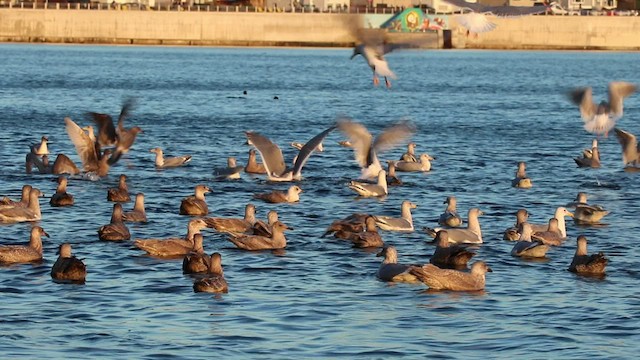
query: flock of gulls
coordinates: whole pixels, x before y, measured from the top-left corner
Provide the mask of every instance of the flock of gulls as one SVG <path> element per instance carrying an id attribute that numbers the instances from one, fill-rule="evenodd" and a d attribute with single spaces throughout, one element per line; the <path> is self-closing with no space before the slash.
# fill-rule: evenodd
<path id="1" fill-rule="evenodd" d="M 445 209 L 438 219 L 438 227 L 420 229 L 436 243 L 434 253 L 426 264 L 404 264 L 399 262 L 397 250 L 384 242 L 384 232 L 415 232 L 411 213 L 418 205 L 408 199 L 402 202 L 399 217 L 358 213 L 333 221 L 322 237 L 332 236 L 358 248 L 381 248 L 377 255 L 383 259 L 377 273 L 379 280 L 391 282 L 422 282 L 433 290 L 475 291 L 484 289 L 486 273 L 493 271 L 485 261 L 468 262 L 476 255 L 474 249 L 483 243 L 480 219 L 483 213 L 478 207 L 469 209 L 466 219 L 458 214 L 456 197 L 452 195 L 444 199 Z M 358 178 L 349 182 L 348 187 L 361 197 L 385 197 L 396 186 L 403 186 L 397 172 L 431 172 L 431 155 L 416 153 L 416 144 L 410 140 L 417 130 L 414 124 L 408 121 L 393 122 L 374 137 L 364 124 L 342 117 L 305 143 L 290 143 L 299 150 L 296 158 L 285 160 L 281 148 L 269 138 L 257 132 L 245 132 L 250 147 L 247 165 L 238 165 L 233 157 L 228 158 L 228 167 L 214 170 L 217 179 L 237 179 L 242 172 L 263 176 L 270 182 L 296 182 L 302 179 L 303 167 L 313 153 L 323 151 L 323 142 L 331 132 L 340 132 L 346 139 L 339 144 L 353 149 L 354 157 L 361 170 Z M 202 183 L 194 186 L 193 195 L 184 198 L 179 205 L 179 214 L 188 217 L 186 235 L 159 239 L 133 239 L 134 247 L 154 257 L 183 260 L 182 271 L 193 276 L 195 292 L 227 292 L 229 288 L 224 276 L 220 252 L 207 254 L 203 247 L 203 229 L 224 233 L 229 242 L 239 249 L 251 251 L 284 249 L 287 245 L 285 232 L 291 228 L 279 220 L 277 211 L 271 210 L 266 221 L 256 219 L 256 207 L 247 203 L 243 218 L 210 217 L 206 196 L 212 189 Z M 106 176 L 117 162 L 130 151 L 142 128 L 124 126 L 134 106 L 133 100 L 126 100 L 115 124 L 109 114 L 87 113 L 92 125 L 82 127 L 68 117 L 64 119 L 67 133 L 82 163 L 78 166 L 66 154 L 58 154 L 51 164 L 47 136 L 31 147 L 25 158 L 26 173 L 58 174 L 56 192 L 49 200 L 51 206 L 74 206 L 74 198 L 67 190 L 68 178 L 98 181 Z M 563 245 L 567 238 L 565 218 L 570 217 L 583 224 L 596 224 L 610 212 L 600 206 L 587 203 L 587 194 L 580 192 L 574 201 L 558 208 L 546 224 L 529 223 L 527 209 L 517 210 L 515 224 L 505 229 L 503 239 L 515 242 L 510 255 L 526 258 L 544 258 L 550 248 Z M 609 98 L 598 103 L 593 101 L 591 88 L 579 88 L 568 94 L 568 99 L 579 107 L 585 130 L 598 136 L 606 136 L 613 129 L 622 147 L 622 158 L 629 171 L 640 169 L 637 140 L 633 134 L 615 127 L 623 112 L 623 99 L 636 91 L 636 85 L 624 82 L 611 82 L 609 86 Z M 23 186 L 21 199 L 0 198 L 0 223 L 33 222 L 28 245 L 0 245 L 0 264 L 39 262 L 43 259 L 42 237 L 50 235 L 36 223 L 42 218 L 39 202 L 44 192 L 27 184 Z M 127 176 L 121 173 L 118 186 L 107 190 L 107 200 L 114 203 L 110 223 L 96 227 L 99 240 L 120 242 L 132 239 L 127 223 L 148 222 L 143 193 L 131 194 L 128 189 Z M 58 282 L 85 283 L 87 271 L 85 263 L 73 256 L 70 243 L 59 245 L 59 256 L 51 270 L 51 277 Z M 567 262 L 569 271 L 591 275 L 603 275 L 608 261 L 603 253 L 587 254 L 587 237 L 577 237 L 577 246 L 573 259 Z M 256 201 L 285 204 L 299 202 L 304 189 L 293 183 L 286 192 L 276 191 L 252 194 Z M 189 163 L 192 156 L 165 157 L 160 147 L 148 150 L 155 155 L 155 167 L 165 169 L 179 167 Z M 575 161 L 579 167 L 600 168 L 597 138 Z M 527 189 L 535 185 L 526 173 L 526 164 L 520 161 L 512 181 L 512 187 Z M 387 150 L 405 145 L 408 150 L 397 160 L 381 161 L 379 157 Z M 371 44 L 361 43 L 354 50 L 354 54 L 363 54 L 376 73 L 379 63 L 372 64 L 368 55 L 377 51 Z M 125 211 L 122 204 L 134 198 L 132 211 Z"/>

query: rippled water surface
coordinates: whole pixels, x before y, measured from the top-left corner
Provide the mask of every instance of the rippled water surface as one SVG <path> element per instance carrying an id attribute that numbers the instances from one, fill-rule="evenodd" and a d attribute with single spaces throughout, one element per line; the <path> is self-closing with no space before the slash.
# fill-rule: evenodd
<path id="1" fill-rule="evenodd" d="M 593 85 L 596 99 L 605 97 L 607 82 L 615 79 L 640 82 L 638 53 L 420 51 L 391 54 L 387 58 L 398 76 L 391 89 L 373 87 L 370 72 L 362 59 L 349 60 L 350 50 L 237 49 L 0 45 L 0 194 L 17 196 L 25 182 L 52 194 L 56 188 L 51 175 L 25 175 L 23 160 L 29 144 L 48 134 L 52 153 L 64 152 L 80 162 L 64 128 L 63 117 L 70 116 L 82 126 L 90 123 L 82 116 L 87 110 L 117 114 L 123 98 L 135 96 L 138 104 L 127 123 L 144 128 L 131 151 L 99 182 L 70 180 L 68 190 L 77 200 L 72 208 L 52 208 L 43 198 L 41 226 L 52 236 L 44 241 L 44 263 L 0 268 L 0 352 L 3 358 L 183 357 L 304 358 L 388 358 L 398 356 L 421 358 L 632 358 L 640 349 L 638 247 L 639 175 L 622 171 L 620 148 L 614 136 L 601 140 L 602 169 L 577 169 L 572 159 L 590 146 L 592 137 L 582 129 L 579 113 L 562 94 L 571 87 Z M 325 153 L 314 154 L 304 169 L 300 204 L 272 205 L 255 202 L 260 219 L 271 209 L 278 209 L 281 220 L 296 229 L 288 232 L 288 246 L 282 253 L 236 251 L 223 235 L 205 231 L 205 251 L 220 251 L 230 292 L 219 296 L 192 293 L 192 280 L 181 273 L 181 261 L 150 258 L 127 243 L 99 242 L 96 229 L 109 222 L 112 204 L 106 201 L 106 189 L 115 185 L 120 172 L 128 175 L 131 192 L 145 192 L 149 224 L 129 226 L 134 238 L 178 236 L 186 232 L 187 217 L 178 215 L 179 202 L 201 182 L 214 189 L 207 199 L 212 216 L 240 216 L 253 193 L 288 187 L 244 174 L 240 181 L 216 182 L 212 169 L 225 165 L 227 155 L 246 161 L 245 130 L 259 131 L 282 146 L 286 158 L 293 159 L 295 149 L 286 146 L 290 141 L 305 141 L 329 126 L 342 113 L 364 123 L 374 134 L 393 121 L 406 117 L 417 123 L 417 150 L 437 157 L 430 174 L 400 174 L 406 185 L 392 188 L 385 200 L 356 199 L 346 183 L 360 174 L 351 151 L 336 145 L 344 137 L 336 131 L 325 140 Z M 401 201 L 407 199 L 420 205 L 414 212 L 415 227 L 434 226 L 447 195 L 457 195 L 460 213 L 477 206 L 486 213 L 481 219 L 484 241 L 475 259 L 486 260 L 493 269 L 482 293 L 429 292 L 424 285 L 387 284 L 374 277 L 380 262 L 373 251 L 353 249 L 347 243 L 319 237 L 333 220 L 357 212 L 398 215 Z M 533 222 L 545 223 L 557 207 L 573 200 L 578 191 L 588 192 L 590 201 L 611 209 L 604 227 L 579 227 L 568 221 L 568 242 L 551 250 L 543 262 L 522 261 L 509 255 L 512 244 L 501 239 L 503 230 L 514 222 L 517 208 L 528 208 Z M 49 272 L 61 242 L 68 242 L 89 267 L 86 286 L 53 284 Z M 588 235 L 590 252 L 604 251 L 611 260 L 605 279 L 584 278 L 567 272 L 579 233 Z M 384 241 L 397 247 L 401 263 L 426 263 L 434 249 L 423 232 L 405 234 L 384 232 Z M 149 149 L 160 145 L 168 154 L 193 154 L 190 166 L 156 172 Z M 635 133 L 640 132 L 640 94 L 628 99 L 620 127 Z M 0 244 L 27 243 L 30 223 L 0 226 Z M 518 161 L 526 161 L 534 187 L 528 191 L 509 187 Z M 381 154 L 383 159 L 397 159 L 405 146 Z"/>

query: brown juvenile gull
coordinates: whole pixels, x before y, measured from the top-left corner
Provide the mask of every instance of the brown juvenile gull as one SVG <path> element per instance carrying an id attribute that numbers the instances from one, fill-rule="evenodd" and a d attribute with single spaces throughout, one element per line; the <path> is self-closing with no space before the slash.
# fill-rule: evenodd
<path id="1" fill-rule="evenodd" d="M 333 221 L 326 231 L 322 236 L 323 237 L 328 236 L 326 235 L 334 234 L 334 237 L 345 239 L 348 237 L 349 233 L 355 232 L 359 232 L 364 231 L 366 224 L 365 225 L 366 218 L 370 215 L 361 213 L 354 213 L 344 218 Z"/>
<path id="2" fill-rule="evenodd" d="M 466 249 L 466 247 L 458 245 L 452 245 L 449 243 L 447 230 L 439 230 L 436 236 L 436 249 L 430 259 L 430 263 L 442 268 L 466 268 L 468 261 L 476 254 Z"/>
<path id="3" fill-rule="evenodd" d="M 338 129 L 348 136 L 354 150 L 355 159 L 362 169 L 360 178 L 364 179 L 368 179 L 377 177 L 382 167 L 377 156 L 378 153 L 395 147 L 404 142 L 415 133 L 416 127 L 411 123 L 407 121 L 401 121 L 393 124 L 385 129 L 374 139 L 364 125 L 353 121 L 347 118 L 342 118 L 337 121 Z"/>
<path id="4" fill-rule="evenodd" d="M 601 165 L 597 139 L 592 139 L 592 145 L 591 149 L 587 149 L 583 150 L 582 157 L 573 158 L 578 167 L 583 167 L 600 168 Z"/>
<path id="5" fill-rule="evenodd" d="M 283 223 L 279 221 L 272 226 L 272 236 L 269 237 L 232 232 L 229 232 L 228 240 L 240 249 L 253 251 L 258 250 L 269 250 L 282 249 L 286 247 L 286 239 L 283 231 L 289 228 Z"/>
<path id="6" fill-rule="evenodd" d="M 540 258 L 545 257 L 546 253 L 549 249 L 549 245 L 546 245 L 541 242 L 532 240 L 532 234 L 533 232 L 530 223 L 523 223 L 522 226 L 520 239 L 515 244 L 511 251 L 511 255 L 519 257 Z"/>
<path id="7" fill-rule="evenodd" d="M 93 139 L 81 128 L 68 117 L 65 119 L 66 129 L 70 139 L 74 145 L 82 163 L 84 172 L 94 173 L 100 177 L 104 177 L 108 174 L 110 167 L 109 163 L 111 152 L 110 150 L 101 151 L 100 145 Z"/>
<path id="8" fill-rule="evenodd" d="M 101 226 L 98 230 L 99 239 L 109 241 L 118 241 L 127 240 L 131 238 L 129 230 L 122 220 L 123 211 L 121 203 L 115 203 L 113 209 L 111 219 L 109 224 Z"/>
<path id="9" fill-rule="evenodd" d="M 437 228 L 432 229 L 427 227 L 423 228 L 431 237 L 435 238 L 439 230 L 447 230 L 449 242 L 455 244 L 466 243 L 475 244 L 479 244 L 483 242 L 481 229 L 478 217 L 484 214 L 482 211 L 477 208 L 471 208 L 468 213 L 468 221 L 467 228 L 453 228 L 449 229 Z"/>
<path id="10" fill-rule="evenodd" d="M 87 272 L 85 264 L 79 259 L 72 255 L 72 249 L 70 243 L 64 243 L 59 246 L 58 252 L 59 256 L 52 268 L 50 274 L 54 281 L 61 282 L 84 283 L 86 278 Z"/>
<path id="11" fill-rule="evenodd" d="M 527 189 L 532 187 L 532 183 L 530 178 L 527 177 L 526 172 L 526 163 L 524 162 L 519 162 L 515 177 L 512 181 L 512 186 L 518 188 L 523 188 Z"/>
<path id="12" fill-rule="evenodd" d="M 178 156 L 174 157 L 164 157 L 163 150 L 157 146 L 149 151 L 156 154 L 155 159 L 155 166 L 160 169 L 165 168 L 169 168 L 178 167 L 183 165 L 187 163 L 192 159 L 191 155 Z"/>
<path id="13" fill-rule="evenodd" d="M 262 193 L 254 194 L 253 198 L 257 199 L 262 200 L 268 203 L 293 203 L 299 201 L 299 194 L 303 192 L 301 188 L 295 185 L 289 188 L 286 193 L 279 191 L 274 191 L 267 193 Z"/>
<path id="14" fill-rule="evenodd" d="M 176 237 L 161 239 L 137 239 L 133 242 L 135 246 L 151 255 L 163 257 L 183 256 L 189 253 L 194 248 L 194 238 L 195 234 L 199 234 L 202 229 L 206 228 L 206 223 L 201 219 L 193 219 L 189 221 L 186 235 L 180 238 Z"/>
<path id="15" fill-rule="evenodd" d="M 458 227 L 462 225 L 463 221 L 457 212 L 457 200 L 455 196 L 448 196 L 446 200 L 442 203 L 447 204 L 445 211 L 439 216 L 438 223 L 443 226 L 452 227 Z"/>
<path id="16" fill-rule="evenodd" d="M 267 214 L 267 223 L 261 220 L 256 220 L 250 232 L 254 235 L 258 235 L 262 236 L 271 237 L 272 235 L 272 230 L 273 226 L 279 219 L 277 211 L 271 209 Z"/>
<path id="17" fill-rule="evenodd" d="M 24 207 L 28 206 L 29 202 L 29 195 L 31 191 L 32 187 L 31 185 L 23 185 L 21 192 L 21 199 L 18 201 L 12 200 L 6 196 L 0 199 L 0 208 L 9 207 L 13 207 L 17 206 Z"/>
<path id="18" fill-rule="evenodd" d="M 597 274 L 601 275 L 605 273 L 605 269 L 608 261 L 602 252 L 596 254 L 588 255 L 587 246 L 587 239 L 583 234 L 577 237 L 577 247 L 572 261 L 568 269 L 569 271 L 582 274 Z"/>
<path id="19" fill-rule="evenodd" d="M 280 148 L 268 138 L 256 132 L 247 132 L 245 133 L 249 143 L 256 148 L 262 159 L 267 172 L 267 178 L 271 181 L 288 181 L 299 180 L 302 178 L 301 173 L 303 167 L 311 155 L 318 147 L 327 135 L 337 127 L 333 126 L 325 130 L 308 141 L 300 150 L 296 158 L 292 169 L 287 168 Z"/>
<path id="20" fill-rule="evenodd" d="M 406 161 L 399 161 L 395 162 L 395 166 L 397 171 L 408 172 L 429 172 L 432 166 L 430 160 L 434 160 L 434 158 L 427 154 L 422 154 L 419 159 L 420 161 L 416 162 Z"/>
<path id="21" fill-rule="evenodd" d="M 192 250 L 184 257 L 182 265 L 183 274 L 189 274 L 202 273 L 207 271 L 210 258 L 204 251 L 203 246 L 203 238 L 202 234 L 194 234 L 194 242 Z"/>
<path id="22" fill-rule="evenodd" d="M 228 157 L 227 162 L 227 168 L 219 168 L 214 170 L 214 174 L 217 180 L 228 179 L 240 179 L 242 170 L 245 168 L 241 165 L 237 165 L 235 157 Z"/>
<path id="23" fill-rule="evenodd" d="M 512 6 L 506 5 L 492 6 L 464 0 L 445 0 L 446 3 L 459 7 L 461 11 L 459 15 L 454 16 L 455 21 L 460 25 L 467 30 L 467 36 L 472 35 L 476 36 L 480 33 L 488 32 L 493 30 L 498 26 L 487 17 L 491 15 L 508 18 L 543 13 L 547 11 L 547 6 Z"/>
<path id="24" fill-rule="evenodd" d="M 221 255 L 217 252 L 212 254 L 209 261 L 209 265 L 206 276 L 194 282 L 193 286 L 194 292 L 221 293 L 228 293 L 228 285 L 226 280 L 225 280 L 221 262 Z"/>
<path id="25" fill-rule="evenodd" d="M 263 164 L 258 163 L 256 157 L 256 153 L 255 149 L 250 149 L 247 164 L 244 169 L 246 173 L 257 174 L 265 174 L 267 173 L 266 169 Z"/>
<path id="26" fill-rule="evenodd" d="M 608 132 L 615 127 L 616 123 L 623 115 L 623 100 L 637 90 L 637 85 L 626 82 L 610 82 L 608 88 L 608 101 L 602 101 L 597 105 L 593 100 L 592 93 L 592 87 L 587 87 L 577 88 L 569 93 L 569 98 L 574 104 L 579 106 L 580 113 L 584 123 L 584 128 L 588 132 L 607 136 Z"/>
<path id="27" fill-rule="evenodd" d="M 210 193 L 210 188 L 204 185 L 197 185 L 195 188 L 194 195 L 184 198 L 181 202 L 179 213 L 181 215 L 189 215 L 200 216 L 208 214 L 208 208 L 207 204 L 205 200 L 205 193 Z"/>
<path id="28" fill-rule="evenodd" d="M 395 166 L 394 161 L 388 160 L 387 162 L 388 166 L 386 180 L 388 186 L 397 186 L 402 185 L 402 182 L 397 175 Z"/>
<path id="29" fill-rule="evenodd" d="M 396 248 L 393 246 L 386 246 L 376 255 L 379 257 L 385 257 L 376 274 L 379 279 L 389 282 L 414 282 L 418 281 L 416 277 L 408 271 L 412 265 L 398 264 L 398 257 Z"/>
<path id="30" fill-rule="evenodd" d="M 101 146 L 111 146 L 116 144 L 117 140 L 117 132 L 112 119 L 110 115 L 106 114 L 91 112 L 86 113 L 98 126 L 98 137 L 96 139 Z M 128 98 L 123 104 L 118 119 L 118 127 L 122 126 L 125 118 L 129 115 L 134 103 L 134 99 Z"/>
<path id="31" fill-rule="evenodd" d="M 124 222 L 147 222 L 147 217 L 145 209 L 144 200 L 144 193 L 137 193 L 134 205 L 133 210 L 129 212 L 125 212 L 122 217 Z"/>
<path id="32" fill-rule="evenodd" d="M 526 209 L 519 209 L 516 213 L 516 222 L 514 226 L 506 229 L 504 232 L 503 237 L 504 240 L 516 241 L 520 239 L 520 234 L 521 224 L 527 221 L 529 214 Z"/>
<path id="33" fill-rule="evenodd" d="M 43 196 L 42 192 L 36 188 L 32 188 L 29 194 L 29 204 L 25 207 L 20 206 L 18 207 L 12 207 L 0 208 L 0 223 L 6 223 L 27 222 L 41 220 L 41 211 L 39 203 L 39 197 Z"/>
<path id="34" fill-rule="evenodd" d="M 410 273 L 417 277 L 417 279 L 427 285 L 430 289 L 437 290 L 468 291 L 477 291 L 485 289 L 485 274 L 493 271 L 484 261 L 477 261 L 471 267 L 470 271 L 466 272 L 450 269 L 442 269 L 432 264 L 427 264 L 421 267 L 413 266 L 410 269 Z"/>
<path id="35" fill-rule="evenodd" d="M 230 231 L 235 232 L 247 232 L 251 230 L 256 221 L 255 212 L 256 210 L 254 204 L 247 204 L 245 207 L 244 218 L 230 218 L 212 217 L 204 218 L 204 220 L 207 224 L 207 227 L 213 228 L 219 232 L 226 232 Z"/>
<path id="36" fill-rule="evenodd" d="M 621 146 L 622 150 L 622 158 L 625 169 L 629 168 L 633 169 L 637 169 L 640 165 L 640 152 L 636 136 L 629 132 L 616 128 L 614 129 L 617 138 Z"/>
<path id="37" fill-rule="evenodd" d="M 128 191 L 128 187 L 126 181 L 127 177 L 123 173 L 119 177 L 119 182 L 117 188 L 109 188 L 107 192 L 107 200 L 115 202 L 129 202 L 131 199 Z"/>
<path id="38" fill-rule="evenodd" d="M 354 247 L 359 248 L 381 247 L 385 245 L 380 235 L 377 230 L 376 225 L 376 219 L 372 216 L 368 216 L 365 222 L 366 226 L 365 231 L 359 232 L 351 233 L 348 239 L 352 242 Z"/>
<path id="39" fill-rule="evenodd" d="M 55 194 L 51 197 L 50 201 L 50 205 L 55 207 L 70 206 L 74 204 L 74 199 L 72 195 L 67 192 L 67 177 L 61 176 L 57 178 L 58 184 Z"/>
<path id="40" fill-rule="evenodd" d="M 378 179 L 376 184 L 354 181 L 349 182 L 349 188 L 355 191 L 359 196 L 366 197 L 380 197 L 388 195 L 388 188 L 386 178 L 386 173 L 384 170 L 380 170 L 378 174 Z"/>
<path id="41" fill-rule="evenodd" d="M 8 245 L 0 246 L 0 263 L 6 264 L 34 262 L 42 260 L 43 255 L 41 235 L 49 237 L 49 234 L 46 233 L 43 228 L 37 226 L 33 226 L 30 232 L 30 239 L 28 245 Z"/>
<path id="42" fill-rule="evenodd" d="M 412 217 L 411 210 L 417 208 L 416 204 L 410 201 L 406 200 L 401 203 L 401 217 L 396 217 L 376 215 L 375 217 L 377 226 L 382 230 L 391 231 L 411 232 L 415 230 L 414 229 Z"/>

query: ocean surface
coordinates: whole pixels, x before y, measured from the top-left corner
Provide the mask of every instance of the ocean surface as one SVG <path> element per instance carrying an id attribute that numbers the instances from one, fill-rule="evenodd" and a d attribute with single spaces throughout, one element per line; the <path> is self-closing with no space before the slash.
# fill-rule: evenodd
<path id="1" fill-rule="evenodd" d="M 620 146 L 613 135 L 600 139 L 602 169 L 578 169 L 572 159 L 591 146 L 592 135 L 583 130 L 578 109 L 567 101 L 566 92 L 576 86 L 593 86 L 595 100 L 605 99 L 608 81 L 622 80 L 640 83 L 640 53 L 574 52 L 410 51 L 386 56 L 397 77 L 391 89 L 372 85 L 371 72 L 361 57 L 350 61 L 351 49 L 269 49 L 66 46 L 0 44 L 0 194 L 18 197 L 22 184 L 30 184 L 51 196 L 56 188 L 55 175 L 25 174 L 24 161 L 28 146 L 48 134 L 52 154 L 64 153 L 81 163 L 65 131 L 63 118 L 69 116 L 81 126 L 92 124 L 84 115 L 88 110 L 118 115 L 123 100 L 134 96 L 138 102 L 126 125 L 142 127 L 133 149 L 112 168 L 108 177 L 98 182 L 69 180 L 68 191 L 75 196 L 75 206 L 55 209 L 42 199 L 42 226 L 52 237 L 44 239 L 44 262 L 0 267 L 0 358 L 370 358 L 468 359 L 473 358 L 568 359 L 632 359 L 640 350 L 639 174 L 623 171 Z M 301 202 L 274 206 L 253 200 L 251 194 L 288 188 L 288 183 L 267 183 L 263 177 L 244 174 L 238 181 L 216 181 L 212 173 L 232 155 L 244 164 L 248 151 L 244 131 L 258 131 L 280 145 L 288 162 L 296 155 L 289 142 L 306 141 L 333 124 L 338 116 L 348 116 L 364 124 L 374 135 L 398 119 L 409 119 L 417 125 L 417 153 L 425 152 L 437 158 L 430 173 L 398 173 L 405 185 L 392 188 L 385 199 L 358 199 L 346 184 L 361 174 L 351 151 L 336 144 L 346 137 L 336 130 L 325 139 L 325 152 L 313 154 L 303 170 Z M 194 294 L 191 277 L 182 274 L 181 261 L 151 258 L 128 242 L 99 242 L 96 230 L 109 221 L 113 203 L 106 201 L 106 189 L 116 186 L 119 174 L 127 174 L 131 193 L 144 192 L 149 223 L 129 226 L 133 238 L 157 238 L 184 235 L 189 217 L 177 215 L 181 200 L 199 183 L 213 188 L 207 199 L 211 216 L 241 217 L 246 203 L 255 203 L 259 219 L 273 208 L 291 228 L 285 251 L 246 252 L 234 249 L 223 234 L 204 230 L 206 253 L 221 252 L 229 294 Z M 480 219 L 484 241 L 473 260 L 485 260 L 494 270 L 487 275 L 486 291 L 470 293 L 427 291 L 424 284 L 388 284 L 375 276 L 380 263 L 375 250 L 354 249 L 346 242 L 321 236 L 331 221 L 358 212 L 399 216 L 402 200 L 415 202 L 413 233 L 383 232 L 384 241 L 397 247 L 401 263 L 427 263 L 435 248 L 421 227 L 434 227 L 448 195 L 455 195 L 463 218 L 472 206 L 486 212 Z M 513 243 L 502 240 L 502 231 L 514 223 L 517 208 L 529 209 L 531 222 L 546 223 L 557 208 L 573 200 L 580 190 L 611 212 L 599 227 L 580 227 L 567 218 L 568 241 L 550 250 L 544 261 L 528 261 L 510 256 Z M 70 242 L 76 255 L 87 263 L 86 285 L 54 284 L 49 274 L 59 243 Z M 582 277 L 567 271 L 580 233 L 588 236 L 590 253 L 603 251 L 610 260 L 605 278 Z M 168 155 L 192 154 L 192 163 L 181 168 L 156 171 L 150 149 L 160 145 Z M 619 128 L 640 133 L 640 93 L 627 99 Z M 0 244 L 28 243 L 30 223 L 0 225 Z M 526 161 L 534 186 L 529 191 L 510 187 L 518 161 Z M 399 159 L 406 145 L 379 154 L 382 159 Z"/>

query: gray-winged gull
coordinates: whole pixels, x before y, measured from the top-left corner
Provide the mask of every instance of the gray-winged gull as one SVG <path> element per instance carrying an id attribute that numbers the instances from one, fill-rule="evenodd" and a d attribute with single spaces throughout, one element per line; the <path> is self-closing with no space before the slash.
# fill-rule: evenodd
<path id="1" fill-rule="evenodd" d="M 616 123 L 623 115 L 623 99 L 637 90 L 637 85 L 626 82 L 610 82 L 608 88 L 608 101 L 602 101 L 598 104 L 594 103 L 592 95 L 592 87 L 587 87 L 577 88 L 569 93 L 570 100 L 579 107 L 585 130 L 591 133 L 607 135 L 610 130 L 614 128 Z"/>
<path id="2" fill-rule="evenodd" d="M 463 243 L 479 244 L 483 242 L 481 229 L 478 217 L 484 214 L 477 208 L 471 208 L 468 212 L 467 228 L 457 228 L 445 229 L 448 233 L 448 238 L 450 243 L 458 244 Z M 424 229 L 431 237 L 435 238 L 438 231 L 443 230 L 443 228 L 435 228 L 433 229 L 426 227 Z"/>
<path id="3" fill-rule="evenodd" d="M 452 228 L 461 226 L 463 222 L 462 218 L 461 218 L 457 212 L 457 200 L 455 196 L 448 196 L 444 202 L 447 206 L 444 212 L 439 216 L 438 223 L 443 226 L 452 227 Z"/>
<path id="4" fill-rule="evenodd" d="M 539 241 L 533 240 L 531 236 L 533 232 L 530 224 L 524 222 L 521 226 L 521 235 L 519 241 L 517 241 L 511 251 L 511 255 L 518 257 L 522 257 L 539 258 L 545 257 L 546 253 L 549 249 L 549 245 L 546 245 Z"/>
<path id="5" fill-rule="evenodd" d="M 410 265 L 398 264 L 398 256 L 396 248 L 393 246 L 386 246 L 376 255 L 379 257 L 385 257 L 376 274 L 379 279 L 390 282 L 416 282 L 417 278 L 409 272 Z"/>
<path id="6" fill-rule="evenodd" d="M 132 211 L 123 213 L 123 221 L 128 222 L 147 222 L 147 217 L 145 208 L 144 199 L 145 198 L 143 193 L 138 193 L 136 196 L 134 206 Z"/>
<path id="7" fill-rule="evenodd" d="M 412 217 L 411 210 L 417 208 L 416 204 L 410 201 L 406 200 L 401 203 L 401 217 L 397 217 L 385 216 L 379 215 L 375 216 L 378 227 L 383 230 L 390 231 L 412 232 L 414 230 L 413 221 Z"/>
<path id="8" fill-rule="evenodd" d="M 186 164 L 191 161 L 192 157 L 191 155 L 178 156 L 172 157 L 164 157 L 163 151 L 159 146 L 150 150 L 151 153 L 155 153 L 155 164 L 156 168 L 169 168 L 178 167 Z"/>

